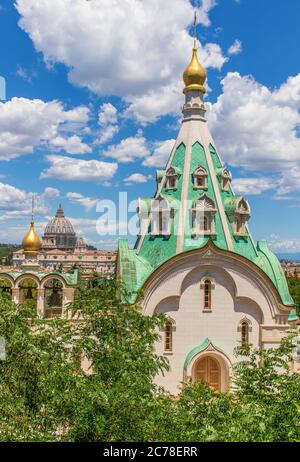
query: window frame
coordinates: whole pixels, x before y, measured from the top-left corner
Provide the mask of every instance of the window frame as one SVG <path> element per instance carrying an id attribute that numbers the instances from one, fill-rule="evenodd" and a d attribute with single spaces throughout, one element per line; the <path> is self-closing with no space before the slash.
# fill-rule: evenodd
<path id="1" fill-rule="evenodd" d="M 203 290 L 202 299 L 202 311 L 205 313 L 211 313 L 213 310 L 213 291 L 215 288 L 215 282 L 213 278 L 209 275 L 205 275 L 202 279 L 200 285 L 200 289 Z M 209 289 L 208 295 L 206 291 L 207 289 L 207 284 L 208 284 L 208 291 Z"/>
<path id="2" fill-rule="evenodd" d="M 201 165 L 197 167 L 193 173 L 193 189 L 196 190 L 207 190 L 208 188 L 207 182 L 208 178 L 208 174 L 206 169 L 202 166 Z M 202 182 L 203 183 L 199 185 L 198 182 L 200 178 Z"/>
<path id="3" fill-rule="evenodd" d="M 163 354 L 166 355 L 173 355 L 174 337 L 173 333 L 176 331 L 176 324 L 173 318 L 167 317 L 165 322 L 163 326 Z M 167 343 L 168 345 L 169 343 L 168 348 L 167 347 Z"/>
<path id="4" fill-rule="evenodd" d="M 175 168 L 176 167 L 170 166 L 166 172 L 166 190 L 177 190 L 178 187 L 178 183 L 179 175 Z M 175 183 L 171 184 L 171 181 Z"/>

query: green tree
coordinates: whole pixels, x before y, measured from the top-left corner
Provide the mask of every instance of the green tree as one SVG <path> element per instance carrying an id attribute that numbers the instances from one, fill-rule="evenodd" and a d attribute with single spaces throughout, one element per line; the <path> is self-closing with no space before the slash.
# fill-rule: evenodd
<path id="1" fill-rule="evenodd" d="M 0 362 L 0 441 L 46 441 L 50 440 L 93 441 L 114 441 L 118 440 L 133 441 L 143 440 L 147 434 L 147 409 L 151 409 L 157 391 L 153 381 L 156 374 L 167 369 L 167 361 L 155 354 L 154 343 L 159 337 L 157 327 L 162 321 L 160 316 L 143 316 L 138 305 L 127 306 L 120 302 L 120 289 L 111 280 L 104 288 L 88 289 L 82 284 L 79 288 L 73 305 L 70 309 L 75 317 L 80 313 L 84 318 L 73 322 L 61 318 L 45 319 L 32 318 L 32 307 L 16 305 L 4 298 L 0 298 L 0 334 L 6 341 L 6 360 Z M 80 366 L 82 357 L 90 366 L 90 370 L 84 372 Z"/>
<path id="2" fill-rule="evenodd" d="M 294 301 L 297 306 L 297 313 L 299 317 L 300 315 L 300 278 L 294 277 L 287 278 L 290 293 Z"/>
<path id="3" fill-rule="evenodd" d="M 251 349 L 250 347 L 237 350 L 237 354 L 242 358 L 234 367 L 234 376 L 235 394 L 240 404 L 250 410 L 249 414 L 258 423 L 252 427 L 256 434 L 255 440 L 264 441 L 300 441 L 300 375 L 291 370 L 291 364 L 293 360 L 293 354 L 295 347 L 294 334 L 284 338 L 278 348 L 262 349 Z"/>
<path id="4" fill-rule="evenodd" d="M 32 307 L 22 307 L 16 305 L 6 298 L 0 297 L 0 336 L 6 341 L 6 358 L 0 361 L 0 441 L 42 441 L 62 439 L 68 425 L 68 418 L 64 402 L 70 402 L 69 393 L 77 379 L 78 362 L 70 346 L 73 326 L 65 320 L 57 319 L 42 321 L 32 317 Z"/>
<path id="5" fill-rule="evenodd" d="M 109 280 L 103 286 L 91 287 L 85 281 L 79 285 L 74 302 L 69 308 L 75 322 L 61 318 L 43 319 L 31 318 L 31 309 L 13 304 L 6 296 L 0 299 L 0 335 L 6 339 L 6 360 L 0 362 L 0 441 L 231 441 L 299 441 L 300 375 L 292 372 L 289 367 L 294 346 L 291 338 L 286 338 L 278 348 L 268 350 L 247 348 L 237 350 L 237 362 L 233 369 L 233 389 L 226 393 L 213 390 L 204 382 L 182 384 L 181 393 L 175 397 L 154 385 L 154 376 L 168 370 L 168 364 L 165 359 L 156 355 L 154 347 L 159 338 L 159 328 L 165 320 L 162 316 L 143 316 L 139 304 L 133 305 L 122 303 L 127 295 L 120 286 Z M 81 366 L 82 357 L 85 362 L 85 371 Z"/>
<path id="6" fill-rule="evenodd" d="M 145 439 L 147 423 L 147 414 L 152 408 L 152 403 L 157 393 L 153 380 L 157 373 L 166 371 L 168 367 L 166 359 L 155 354 L 154 344 L 159 338 L 158 328 L 164 320 L 161 316 L 144 316 L 139 305 L 128 305 L 120 301 L 127 297 L 121 287 L 108 280 L 103 288 L 80 289 L 71 308 L 74 314 L 83 310 L 86 321 L 80 324 L 79 343 L 80 349 L 92 366 L 93 373 L 90 377 L 89 395 L 90 399 L 83 403 L 82 413 L 78 412 L 70 431 L 71 440 L 123 441 L 137 441 Z M 99 406 L 99 388 L 101 393 L 105 392 L 105 399 Z M 98 403 L 95 408 L 94 402 Z"/>

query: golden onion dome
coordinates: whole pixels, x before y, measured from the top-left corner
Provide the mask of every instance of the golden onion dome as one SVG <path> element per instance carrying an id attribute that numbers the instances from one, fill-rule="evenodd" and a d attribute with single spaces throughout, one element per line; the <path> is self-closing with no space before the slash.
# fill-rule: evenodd
<path id="1" fill-rule="evenodd" d="M 204 86 L 206 79 L 206 74 L 205 70 L 200 63 L 198 59 L 197 50 L 196 46 L 194 46 L 193 51 L 192 58 L 190 63 L 185 70 L 183 74 L 183 79 L 185 84 L 184 93 L 191 91 L 199 91 L 205 94 L 206 90 Z"/>
<path id="2" fill-rule="evenodd" d="M 25 253 L 26 252 L 39 252 L 41 248 L 41 242 L 39 237 L 35 230 L 34 226 L 34 222 L 32 221 L 30 225 L 30 228 L 28 232 L 24 238 L 22 242 L 22 247 Z"/>

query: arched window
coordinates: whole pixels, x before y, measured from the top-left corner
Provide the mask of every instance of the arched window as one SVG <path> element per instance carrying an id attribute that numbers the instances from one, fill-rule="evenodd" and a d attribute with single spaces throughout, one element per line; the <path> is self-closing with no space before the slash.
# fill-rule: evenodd
<path id="1" fill-rule="evenodd" d="M 236 219 L 236 232 L 239 236 L 240 235 L 243 229 L 243 221 L 241 217 L 242 216 L 237 216 Z"/>
<path id="2" fill-rule="evenodd" d="M 250 337 L 252 329 L 252 324 L 250 320 L 246 317 L 245 317 L 239 322 L 238 326 L 238 330 L 240 337 L 240 341 L 241 346 L 245 346 L 250 344 Z"/>
<path id="3" fill-rule="evenodd" d="M 246 223 L 250 216 L 250 210 L 248 202 L 245 199 L 241 198 L 238 203 L 237 206 L 235 216 L 235 236 L 237 237 L 242 236 L 246 236 L 247 234 Z"/>
<path id="4" fill-rule="evenodd" d="M 241 342 L 242 346 L 245 346 L 249 344 L 249 324 L 247 321 L 243 321 L 241 324 Z"/>
<path id="5" fill-rule="evenodd" d="M 232 176 L 228 169 L 225 166 L 222 170 L 221 175 L 221 187 L 222 191 L 229 191 L 230 189 L 230 185 L 232 180 Z"/>
<path id="6" fill-rule="evenodd" d="M 197 237 L 202 235 L 206 235 L 215 236 L 215 216 L 216 210 L 215 205 L 213 200 L 211 199 L 204 193 L 199 199 L 194 202 L 192 209 L 192 236 Z"/>
<path id="7" fill-rule="evenodd" d="M 194 189 L 207 189 L 207 172 L 205 168 L 201 166 L 200 166 L 194 171 L 193 175 L 194 183 Z"/>
<path id="8" fill-rule="evenodd" d="M 155 236 L 169 236 L 171 227 L 171 214 L 172 210 L 167 200 L 161 197 L 154 200 L 152 206 L 151 213 L 152 211 L 151 228 L 151 234 Z"/>
<path id="9" fill-rule="evenodd" d="M 204 281 L 204 310 L 210 311 L 211 309 L 211 294 L 212 284 L 210 280 L 208 279 Z"/>
<path id="10" fill-rule="evenodd" d="M 9 298 L 10 300 L 12 293 L 12 283 L 8 280 L 4 278 L 2 279 L 1 277 L 0 282 L 0 293 L 2 297 Z"/>
<path id="11" fill-rule="evenodd" d="M 202 227 L 204 232 L 208 232 L 209 230 L 208 216 L 206 215 L 204 215 L 203 218 L 203 223 Z"/>
<path id="12" fill-rule="evenodd" d="M 31 316 L 34 317 L 36 316 L 37 302 L 37 297 L 38 285 L 36 281 L 35 280 L 28 277 L 23 279 L 22 280 L 19 285 L 19 297 L 20 303 L 24 308 L 28 309 L 29 314 L 31 311 Z"/>
<path id="13" fill-rule="evenodd" d="M 179 176 L 179 173 L 177 168 L 170 166 L 172 167 L 169 167 L 166 173 L 166 177 L 167 181 L 166 185 L 166 189 L 177 189 L 177 185 Z"/>
<path id="14" fill-rule="evenodd" d="M 241 196 L 235 196 L 229 197 L 224 200 L 226 213 L 232 226 L 235 238 L 238 239 L 241 237 L 246 239 L 248 236 L 247 226 L 247 221 L 249 220 L 251 212 L 250 207 L 247 201 Z"/>
<path id="15" fill-rule="evenodd" d="M 46 281 L 44 286 L 45 292 L 44 297 L 45 317 L 50 318 L 55 316 L 59 316 L 62 314 L 63 296 L 63 285 L 59 279 L 52 278 Z"/>
<path id="16" fill-rule="evenodd" d="M 164 331 L 164 352 L 167 353 L 172 353 L 173 347 L 173 324 L 171 320 L 167 320 L 165 324 Z"/>

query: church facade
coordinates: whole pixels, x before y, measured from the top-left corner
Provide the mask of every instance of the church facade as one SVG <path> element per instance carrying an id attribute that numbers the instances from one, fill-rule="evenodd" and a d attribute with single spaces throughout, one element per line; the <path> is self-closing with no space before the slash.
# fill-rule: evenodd
<path id="1" fill-rule="evenodd" d="M 164 169 L 157 172 L 156 192 L 153 198 L 139 198 L 138 209 L 140 221 L 140 231 L 133 249 L 129 248 L 127 240 L 120 240 L 117 259 L 117 274 L 131 295 L 129 302 L 134 303 L 141 288 L 143 292 L 142 305 L 143 313 L 150 316 L 156 313 L 163 313 L 167 320 L 161 332 L 161 339 L 156 346 L 157 353 L 169 357 L 170 371 L 156 378 L 157 383 L 174 394 L 178 393 L 181 382 L 188 380 L 205 380 L 212 386 L 224 391 L 230 387 L 231 370 L 236 359 L 234 354 L 235 348 L 244 344 L 267 348 L 276 346 L 297 318 L 284 273 L 276 256 L 269 250 L 266 242 L 260 241 L 255 245 L 249 230 L 248 223 L 251 213 L 250 205 L 244 197 L 235 195 L 231 185 L 232 175 L 221 159 L 206 120 L 204 99 L 206 74 L 198 59 L 195 38 L 191 62 L 183 74 L 185 100 L 182 123 L 177 139 Z"/>

